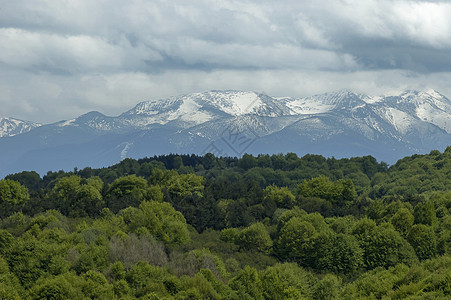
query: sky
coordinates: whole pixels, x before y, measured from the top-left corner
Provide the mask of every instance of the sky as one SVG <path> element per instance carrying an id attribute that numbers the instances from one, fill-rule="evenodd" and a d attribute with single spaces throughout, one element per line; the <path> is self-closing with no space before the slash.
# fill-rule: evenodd
<path id="1" fill-rule="evenodd" d="M 142 101 L 210 90 L 242 90 L 259 92 L 278 97 L 287 96 L 302 97 L 345 88 L 371 95 L 391 94 L 408 89 L 435 89 L 451 99 L 451 1 L 434 1 L 334 0 L 310 1 L 182 0 L 161 1 L 157 0 L 0 0 L 0 117 L 10 117 L 45 123 L 74 118 L 89 111 L 96 110 L 111 116 L 118 115 Z"/>

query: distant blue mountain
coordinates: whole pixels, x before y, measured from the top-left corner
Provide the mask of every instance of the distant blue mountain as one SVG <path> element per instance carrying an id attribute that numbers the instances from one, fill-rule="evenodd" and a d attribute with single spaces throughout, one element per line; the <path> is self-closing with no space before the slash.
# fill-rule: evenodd
<path id="1" fill-rule="evenodd" d="M 337 157 L 345 157 L 371 155 L 380 160 L 391 163 L 404 156 L 416 153 L 426 153 L 434 149 L 442 150 L 451 144 L 451 101 L 436 91 L 407 91 L 399 95 L 372 97 L 354 93 L 348 90 L 339 91 L 303 98 L 276 98 L 252 92 L 234 91 L 212 91 L 143 102 L 117 117 L 110 117 L 97 112 L 90 112 L 75 119 L 44 125 L 15 120 L 13 125 L 0 127 L 0 177 L 25 170 L 34 170 L 42 174 L 52 170 L 109 166 L 127 157 L 136 158 L 171 153 L 187 153 L 204 154 L 208 152 L 221 156 L 240 156 L 244 153 L 279 153 L 294 152 L 300 155 L 311 153 Z"/>

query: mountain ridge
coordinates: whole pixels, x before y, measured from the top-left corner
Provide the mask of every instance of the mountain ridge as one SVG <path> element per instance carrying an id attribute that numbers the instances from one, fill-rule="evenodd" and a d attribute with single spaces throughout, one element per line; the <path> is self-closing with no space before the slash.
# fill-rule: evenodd
<path id="1" fill-rule="evenodd" d="M 276 98 L 254 92 L 228 90 L 224 91 L 215 90 L 141 102 L 118 116 L 107 116 L 99 112 L 89 112 L 74 119 L 39 126 L 15 135 L 0 138 L 0 175 L 21 170 L 28 166 L 20 161 L 30 161 L 29 156 L 35 155 L 42 164 L 33 164 L 41 172 L 45 171 L 44 162 L 51 163 L 52 157 L 60 157 L 60 164 L 52 162 L 52 166 L 64 168 L 83 167 L 91 160 L 88 149 L 98 157 L 93 167 L 106 166 L 126 157 L 136 158 L 167 153 L 204 153 L 212 146 L 221 150 L 219 154 L 227 156 L 239 156 L 246 152 L 257 154 L 287 152 L 324 154 L 328 156 L 373 155 L 378 159 L 393 162 L 405 155 L 420 153 L 443 148 L 451 144 L 451 100 L 434 90 L 418 91 L 406 91 L 398 95 L 382 96 L 367 96 L 344 89 L 338 91 L 301 98 Z M 78 149 L 76 154 L 69 149 Z"/>
<path id="2" fill-rule="evenodd" d="M 42 124 L 29 121 L 26 121 L 10 117 L 1 118 L 0 116 L 0 138 L 3 137 L 13 136 L 19 134 L 27 132 L 42 125 Z"/>

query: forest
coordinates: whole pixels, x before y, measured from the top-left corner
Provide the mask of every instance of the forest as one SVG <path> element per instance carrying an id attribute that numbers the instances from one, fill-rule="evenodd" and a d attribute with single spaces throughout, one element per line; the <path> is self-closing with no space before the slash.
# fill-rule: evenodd
<path id="1" fill-rule="evenodd" d="M 451 146 L 444 151 L 406 157 L 390 166 L 370 156 L 338 159 L 309 154 L 299 158 L 295 153 L 256 156 L 245 154 L 242 158 L 169 154 L 140 159 L 126 159 L 113 166 L 99 169 L 86 168 L 70 171 L 48 172 L 44 177 L 31 170 L 9 175 L 0 181 L 0 299 L 451 299 Z"/>

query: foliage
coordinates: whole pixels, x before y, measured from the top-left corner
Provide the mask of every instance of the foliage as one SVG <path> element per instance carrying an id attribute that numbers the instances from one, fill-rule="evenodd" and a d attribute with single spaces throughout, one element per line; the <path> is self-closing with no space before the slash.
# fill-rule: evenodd
<path id="1" fill-rule="evenodd" d="M 0 217 L 6 217 L 14 211 L 24 206 L 29 199 L 29 195 L 28 190 L 25 186 L 21 185 L 19 182 L 9 179 L 0 180 L 0 205 L 2 209 L 0 211 Z"/>
<path id="2" fill-rule="evenodd" d="M 366 269 L 373 269 L 377 267 L 386 267 L 394 266 L 400 263 L 411 265 L 417 261 L 417 257 L 411 245 L 396 231 L 392 227 L 382 225 L 374 228 L 374 230 L 359 238 L 360 243 L 363 251 L 363 263 Z"/>
<path id="3" fill-rule="evenodd" d="M 264 225 L 258 222 L 259 223 L 255 223 L 241 231 L 236 238 L 235 243 L 242 249 L 250 250 L 253 249 L 265 253 L 269 253 L 272 247 L 273 243 Z"/>
<path id="4" fill-rule="evenodd" d="M 389 168 L 371 157 L 344 159 L 325 158 L 318 155 L 306 155 L 300 159 L 295 153 L 255 156 L 247 154 L 240 158 L 170 154 L 137 160 L 127 159 L 109 168 L 50 172 L 42 178 L 35 172 L 13 174 L 0 181 L 0 299 L 318 299 L 448 299 L 451 295 L 450 281 L 451 256 L 451 146 L 446 151 L 406 157 Z"/>
<path id="5" fill-rule="evenodd" d="M 129 231 L 133 232 L 137 232 L 144 229 L 159 240 L 169 243 L 184 243 L 190 240 L 190 239 L 185 219 L 181 213 L 176 211 L 169 203 L 165 203 L 153 201 L 148 202 L 144 200 L 138 208 L 128 208 L 120 212 Z"/>
<path id="6" fill-rule="evenodd" d="M 277 207 L 286 208 L 292 208 L 295 203 L 295 198 L 291 191 L 286 187 L 279 188 L 273 184 L 266 187 L 264 191 L 265 192 L 265 196 L 264 200 L 276 202 Z"/>
<path id="7" fill-rule="evenodd" d="M 419 259 L 422 260 L 431 258 L 435 256 L 437 252 L 436 247 L 436 236 L 434 230 L 429 226 L 421 224 L 417 224 L 412 227 L 408 235 L 407 239 L 414 249 Z"/>

